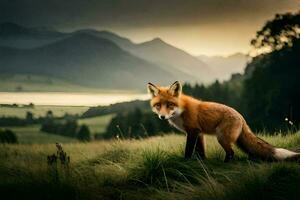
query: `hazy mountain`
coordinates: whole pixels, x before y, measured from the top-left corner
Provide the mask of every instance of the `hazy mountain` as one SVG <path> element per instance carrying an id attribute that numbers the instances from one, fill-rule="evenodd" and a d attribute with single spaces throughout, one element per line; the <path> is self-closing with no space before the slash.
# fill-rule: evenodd
<path id="1" fill-rule="evenodd" d="M 0 73 L 15 73 L 38 74 L 56 77 L 80 84 L 105 88 L 116 88 L 131 89 L 144 88 L 148 81 L 158 82 L 165 84 L 172 81 L 176 78 L 171 74 L 152 63 L 148 62 L 133 55 L 125 51 L 109 40 L 100 38 L 90 34 L 84 33 L 77 33 L 65 39 L 40 47 L 26 50 L 3 47 L 0 48 Z"/>
<path id="2" fill-rule="evenodd" d="M 248 61 L 250 60 L 250 57 L 244 54 L 240 53 L 237 53 L 226 57 L 220 56 L 208 56 L 202 55 L 198 56 L 198 59 L 208 64 L 214 72 L 216 76 L 219 80 L 229 79 L 233 73 L 242 73 L 244 70 Z"/>
<path id="3" fill-rule="evenodd" d="M 113 42 L 123 49 L 123 50 L 127 50 L 126 51 L 135 47 L 136 44 L 134 43 L 130 40 L 128 38 L 122 37 L 112 32 L 108 31 L 99 31 L 92 29 L 82 29 L 84 30 L 80 30 L 73 32 L 73 34 L 80 33 L 86 33 L 105 39 L 107 39 Z"/>
<path id="4" fill-rule="evenodd" d="M 54 29 L 42 27 L 36 28 L 28 28 L 12 23 L 5 23 L 0 25 L 0 72 L 23 73 L 29 73 L 53 76 L 81 84 L 110 88 L 137 88 L 142 81 L 152 81 L 162 84 L 176 80 L 192 82 L 209 82 L 216 78 L 223 77 L 224 72 L 214 70 L 219 67 L 215 64 L 212 69 L 209 62 L 206 63 L 182 50 L 171 45 L 158 38 L 143 43 L 137 44 L 124 37 L 108 31 L 99 31 L 91 29 L 85 29 L 76 31 L 69 33 L 60 32 Z"/>
<path id="5" fill-rule="evenodd" d="M 106 31 L 97 31 L 90 29 L 86 30 L 81 30 L 76 32 L 85 32 L 103 38 L 110 40 L 114 42 L 123 49 L 137 56 L 150 62 L 153 62 L 167 71 L 171 73 L 180 80 L 195 82 L 196 81 L 201 82 L 205 82 L 213 80 L 213 75 L 208 66 L 203 62 L 182 50 L 175 47 L 165 42 L 159 38 L 154 39 L 150 41 L 138 44 L 134 43 L 130 40 L 126 38 L 120 36 L 114 33 Z"/>
<path id="6" fill-rule="evenodd" d="M 11 47 L 26 49 L 38 47 L 47 44 L 57 41 L 69 35 L 68 33 L 63 33 L 56 31 L 58 30 L 48 28 L 46 27 L 40 27 L 30 28 L 18 25 L 19 24 L 12 23 L 6 22 L 8 23 L 4 23 L 0 24 L 0 46 L 4 46 Z"/>
<path id="7" fill-rule="evenodd" d="M 134 48 L 128 50 L 139 57 L 144 59 L 155 63 L 164 69 L 173 72 L 175 69 L 195 77 L 195 79 L 189 81 L 208 82 L 213 80 L 213 74 L 209 67 L 203 62 L 182 50 L 175 47 L 165 42 L 159 38 L 152 39 L 154 40 L 135 45 Z"/>

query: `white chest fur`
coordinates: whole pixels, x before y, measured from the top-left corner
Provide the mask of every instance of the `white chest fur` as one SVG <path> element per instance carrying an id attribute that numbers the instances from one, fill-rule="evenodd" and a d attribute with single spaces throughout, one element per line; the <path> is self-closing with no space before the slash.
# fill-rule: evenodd
<path id="1" fill-rule="evenodd" d="M 186 132 L 183 125 L 183 121 L 181 117 L 182 116 L 175 116 L 177 117 L 173 117 L 168 120 L 170 124 L 179 130 L 183 132 Z"/>

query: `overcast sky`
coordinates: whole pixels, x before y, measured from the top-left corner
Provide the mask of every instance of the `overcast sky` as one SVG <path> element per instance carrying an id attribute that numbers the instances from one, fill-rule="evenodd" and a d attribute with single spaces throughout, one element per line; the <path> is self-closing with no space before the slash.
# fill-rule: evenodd
<path id="1" fill-rule="evenodd" d="M 149 40 L 155 37 L 159 37 L 166 41 L 195 55 L 201 54 L 214 55 L 226 55 L 238 52 L 248 52 L 250 48 L 249 43 L 250 39 L 254 36 L 256 31 L 263 25 L 266 20 L 273 18 L 276 13 L 284 13 L 289 11 L 293 12 L 300 9 L 300 0 L 70 0 L 66 1 L 62 0 L 0 0 L 0 22 L 13 22 L 28 26 L 50 26 L 59 30 L 70 31 L 82 28 L 93 28 L 101 30 L 105 29 L 110 30 L 127 37 L 136 42 L 140 42 Z"/>

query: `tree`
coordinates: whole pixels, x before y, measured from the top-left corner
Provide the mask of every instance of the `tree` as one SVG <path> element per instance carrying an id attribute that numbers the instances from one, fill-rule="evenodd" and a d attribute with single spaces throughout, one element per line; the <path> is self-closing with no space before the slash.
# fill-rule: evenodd
<path id="1" fill-rule="evenodd" d="M 112 119 L 106 129 L 106 133 L 102 136 L 105 138 L 110 138 L 119 136 L 121 138 L 137 138 L 150 136 L 157 135 L 163 133 L 168 133 L 174 130 L 170 126 L 167 121 L 161 120 L 152 112 L 146 112 L 137 108 L 132 111 L 125 113 L 119 113 L 114 117 Z"/>
<path id="2" fill-rule="evenodd" d="M 0 130 L 0 143 L 18 143 L 18 140 L 16 134 L 12 131 L 8 129 L 4 129 L 6 130 Z"/>
<path id="3" fill-rule="evenodd" d="M 32 124 L 34 121 L 34 116 L 32 112 L 28 111 L 26 113 L 26 121 L 28 124 Z"/>
<path id="4" fill-rule="evenodd" d="M 300 87 L 299 77 L 300 71 L 300 40 L 299 36 L 300 13 L 293 14 L 276 15 L 274 21 L 269 21 L 259 32 L 253 44 L 256 48 L 260 48 L 266 46 L 272 49 L 270 53 L 258 56 L 246 67 L 251 73 L 246 79 L 244 83 L 243 102 L 245 109 L 246 116 L 251 125 L 257 129 L 277 130 L 287 128 L 285 118 L 287 118 L 291 125 L 298 125 L 300 121 L 300 94 L 298 91 Z"/>
<path id="5" fill-rule="evenodd" d="M 76 137 L 77 130 L 78 128 L 78 124 L 76 120 L 70 119 L 72 120 L 65 120 L 67 121 L 63 124 L 62 125 L 59 131 L 58 132 L 63 135 L 71 137 Z"/>
<path id="6" fill-rule="evenodd" d="M 89 141 L 91 140 L 91 136 L 90 131 L 88 127 L 89 126 L 83 125 L 80 127 L 80 129 L 77 134 L 77 139 L 81 141 Z"/>
<path id="7" fill-rule="evenodd" d="M 50 110 L 48 110 L 46 114 L 46 118 L 51 119 L 54 117 L 53 114 L 54 113 Z"/>
<path id="8" fill-rule="evenodd" d="M 294 14 L 290 13 L 282 14 L 277 14 L 274 19 L 269 21 L 263 26 L 261 30 L 257 31 L 256 38 L 251 41 L 252 45 L 255 49 L 257 51 L 265 49 L 269 51 L 279 50 L 286 46 L 290 47 L 293 45 L 294 41 L 298 39 L 300 35 L 300 29 L 299 31 L 300 23 L 300 10 Z"/>

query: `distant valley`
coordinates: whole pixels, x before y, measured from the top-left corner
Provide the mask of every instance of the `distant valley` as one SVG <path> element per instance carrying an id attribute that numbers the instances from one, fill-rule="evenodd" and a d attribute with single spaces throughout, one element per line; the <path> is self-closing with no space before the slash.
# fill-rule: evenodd
<path id="1" fill-rule="evenodd" d="M 138 44 L 134 43 L 128 39 L 107 31 L 99 31 L 90 29 L 80 30 L 69 33 L 64 33 L 48 28 L 30 28 L 11 23 L 5 23 L 0 25 L 0 74 L 29 74 L 37 76 L 50 77 L 68 82 L 83 87 L 88 87 L 106 89 L 143 90 L 147 82 L 153 82 L 163 84 L 167 84 L 175 80 L 185 81 L 193 83 L 197 82 L 202 83 L 209 83 L 216 79 L 223 80 L 229 78 L 231 73 L 235 73 L 243 71 L 248 58 L 244 55 L 234 56 L 220 59 L 202 56 L 196 57 L 157 38 L 150 41 Z"/>

